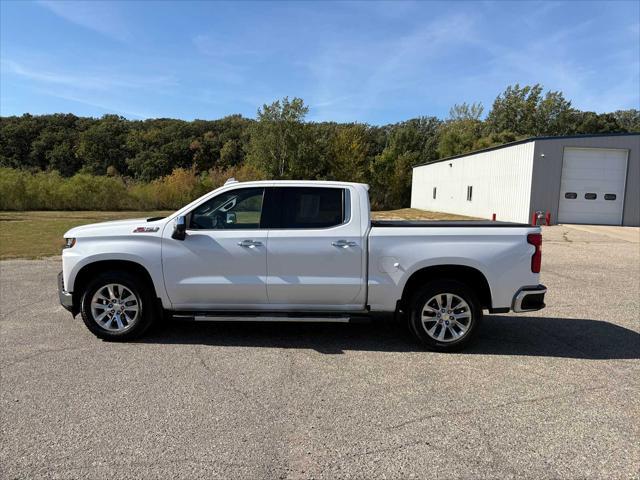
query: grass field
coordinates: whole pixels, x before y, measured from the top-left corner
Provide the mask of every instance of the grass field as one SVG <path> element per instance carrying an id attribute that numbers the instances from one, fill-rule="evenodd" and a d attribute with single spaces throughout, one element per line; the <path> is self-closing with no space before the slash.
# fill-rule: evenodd
<path id="1" fill-rule="evenodd" d="M 60 254 L 63 242 L 63 234 L 72 227 L 87 224 L 112 220 L 132 218 L 146 218 L 156 216 L 163 216 L 172 212 L 152 211 L 129 211 L 109 212 L 87 211 L 29 211 L 25 212 L 0 212 L 0 259 L 21 258 L 35 258 Z M 411 209 L 373 212 L 373 217 L 377 219 L 442 220 L 469 219 L 468 217 Z"/>
<path id="2" fill-rule="evenodd" d="M 60 254 L 63 243 L 63 234 L 72 227 L 92 223 L 121 219 L 160 216 L 168 212 L 108 212 L 86 211 L 29 211 L 27 212 L 0 212 L 0 259 L 17 258 L 35 258 Z"/>

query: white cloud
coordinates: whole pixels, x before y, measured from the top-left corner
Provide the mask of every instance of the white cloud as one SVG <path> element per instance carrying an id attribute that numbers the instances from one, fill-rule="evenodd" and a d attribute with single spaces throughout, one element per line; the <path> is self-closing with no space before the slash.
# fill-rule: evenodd
<path id="1" fill-rule="evenodd" d="M 86 1 L 40 0 L 38 3 L 60 17 L 70 22 L 80 26 L 97 32 L 123 42 L 128 41 L 132 39 L 132 34 L 123 17 L 114 7 L 116 3 L 100 1 Z"/>
<path id="2" fill-rule="evenodd" d="M 171 77 L 163 76 L 137 76 L 128 74 L 101 72 L 80 74 L 48 70 L 41 67 L 33 68 L 9 59 L 1 62 L 3 72 L 14 74 L 40 83 L 61 85 L 83 90 L 100 91 L 122 88 L 133 89 L 144 89 L 174 86 L 175 82 Z"/>
<path id="3" fill-rule="evenodd" d="M 130 100 L 132 92 L 142 93 L 159 92 L 165 95 L 176 83 L 171 77 L 161 76 L 139 76 L 111 71 L 79 73 L 73 73 L 57 70 L 48 70 L 42 67 L 35 68 L 9 59 L 3 59 L 0 63 L 0 68 L 3 78 L 12 75 L 32 82 L 34 91 L 51 96 L 76 102 L 95 107 L 107 112 L 111 112 L 137 118 L 148 118 L 154 116 L 149 113 L 133 107 Z"/>
<path id="4" fill-rule="evenodd" d="M 561 90 L 567 99 L 571 100 L 574 107 L 583 110 L 591 110 L 602 113 L 625 108 L 637 108 L 639 93 L 637 89 L 640 66 L 637 45 L 630 44 L 628 48 L 615 50 L 600 59 L 597 64 L 578 61 L 574 46 L 591 35 L 596 24 L 592 19 L 561 29 L 551 35 L 543 35 L 524 45 L 510 45 L 506 43 L 497 43 L 478 39 L 475 44 L 486 51 L 492 58 L 487 69 L 473 78 L 477 82 L 484 82 L 486 86 L 497 83 L 501 89 L 510 84 L 516 83 L 525 84 L 541 83 L 547 90 Z M 603 78 L 616 78 L 615 82 L 603 84 Z"/>
<path id="5" fill-rule="evenodd" d="M 219 39 L 209 34 L 197 34 L 192 40 L 198 51 L 205 55 L 215 57 L 232 57 L 252 55 L 263 55 L 267 52 L 258 48 L 248 48 L 244 46 L 240 46 L 237 42 L 233 42 Z"/>
<path id="6" fill-rule="evenodd" d="M 134 111 L 130 109 L 130 106 L 121 107 L 120 102 L 105 102 L 95 98 L 96 97 L 88 97 L 81 93 L 69 91 L 55 91 L 44 89 L 37 89 L 35 91 L 48 95 L 70 101 L 79 103 L 102 110 L 106 113 L 113 113 L 132 118 L 140 119 L 153 118 L 158 116 L 150 113 L 151 112 Z"/>
<path id="7" fill-rule="evenodd" d="M 320 52 L 308 61 L 298 64 L 308 70 L 313 77 L 313 88 L 309 103 L 312 108 L 312 118 L 327 118 L 346 120 L 367 118 L 384 98 L 384 102 L 393 101 L 394 94 L 408 89 L 421 91 L 429 72 L 438 68 L 437 62 L 444 59 L 457 49 L 470 43 L 473 36 L 474 21 L 468 14 L 456 14 L 436 18 L 398 38 L 390 39 L 383 37 L 356 41 L 352 38 L 340 39 L 319 47 Z"/>

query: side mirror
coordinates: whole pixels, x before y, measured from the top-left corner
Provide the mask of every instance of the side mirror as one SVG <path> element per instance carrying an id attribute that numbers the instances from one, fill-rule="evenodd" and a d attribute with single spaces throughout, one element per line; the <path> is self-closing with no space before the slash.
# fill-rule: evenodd
<path id="1" fill-rule="evenodd" d="M 234 212 L 227 212 L 226 215 L 226 223 L 229 224 L 235 224 L 237 220 L 236 213 Z"/>
<path id="2" fill-rule="evenodd" d="M 178 240 L 184 240 L 186 237 L 186 220 L 185 216 L 178 216 L 175 222 L 174 229 L 172 234 L 172 238 Z"/>

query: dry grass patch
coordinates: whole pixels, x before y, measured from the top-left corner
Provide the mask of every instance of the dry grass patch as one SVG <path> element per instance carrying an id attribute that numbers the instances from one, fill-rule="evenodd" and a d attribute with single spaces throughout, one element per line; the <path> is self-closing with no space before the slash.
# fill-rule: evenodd
<path id="1" fill-rule="evenodd" d="M 444 221 L 449 220 L 478 220 L 474 217 L 438 212 L 434 212 L 411 208 L 406 208 L 404 209 L 372 212 L 372 218 L 376 220 L 440 220 Z"/>

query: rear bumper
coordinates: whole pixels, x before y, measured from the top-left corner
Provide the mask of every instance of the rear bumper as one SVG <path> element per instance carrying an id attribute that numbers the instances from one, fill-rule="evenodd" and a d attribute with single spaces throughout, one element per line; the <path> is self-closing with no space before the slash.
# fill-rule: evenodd
<path id="1" fill-rule="evenodd" d="M 539 285 L 535 286 L 531 286 L 523 287 L 518 291 L 514 297 L 512 305 L 512 310 L 515 312 L 525 312 L 541 310 L 545 307 L 544 299 L 547 289 L 544 285 Z"/>
<path id="2" fill-rule="evenodd" d="M 57 281 L 59 300 L 61 305 L 67 310 L 73 314 L 75 314 L 74 310 L 73 299 L 73 295 L 65 290 L 64 291 L 63 272 L 59 272 Z"/>

